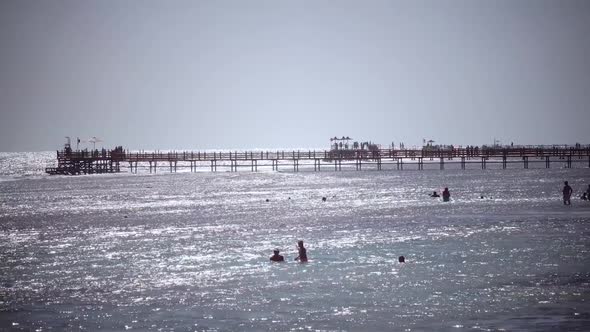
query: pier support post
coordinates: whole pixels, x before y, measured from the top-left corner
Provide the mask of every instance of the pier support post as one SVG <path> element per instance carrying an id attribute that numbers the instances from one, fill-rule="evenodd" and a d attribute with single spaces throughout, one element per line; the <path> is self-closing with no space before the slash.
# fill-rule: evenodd
<path id="1" fill-rule="evenodd" d="M 481 167 L 482 169 L 486 169 L 487 165 L 486 164 L 486 159 L 485 157 L 481 157 Z"/>
<path id="2" fill-rule="evenodd" d="M 377 168 L 378 170 L 382 170 L 382 160 L 383 159 L 379 158 L 377 160 Z"/>
<path id="3" fill-rule="evenodd" d="M 567 168 L 572 168 L 572 156 L 571 154 L 567 156 Z"/>
<path id="4" fill-rule="evenodd" d="M 314 171 L 319 171 L 317 172 L 321 171 L 321 164 L 320 166 L 321 160 L 319 159 L 314 159 Z"/>
<path id="5" fill-rule="evenodd" d="M 524 168 L 527 169 L 529 168 L 528 161 L 529 163 L 528 158 L 528 156 L 524 156 L 523 158 Z"/>
<path id="6" fill-rule="evenodd" d="M 461 169 L 464 170 L 466 169 L 466 159 L 463 155 L 461 158 Z"/>
<path id="7" fill-rule="evenodd" d="M 444 170 L 444 157 L 440 157 L 440 170 Z"/>
<path id="8" fill-rule="evenodd" d="M 545 156 L 545 164 L 546 168 L 550 168 L 550 158 L 549 156 Z"/>
<path id="9" fill-rule="evenodd" d="M 502 158 L 502 165 L 503 169 L 506 169 L 507 167 L 507 157 L 504 155 Z"/>

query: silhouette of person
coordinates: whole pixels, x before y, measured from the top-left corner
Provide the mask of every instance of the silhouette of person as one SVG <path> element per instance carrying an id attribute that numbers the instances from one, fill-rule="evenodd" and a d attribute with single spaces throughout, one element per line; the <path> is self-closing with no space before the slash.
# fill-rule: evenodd
<path id="1" fill-rule="evenodd" d="M 405 258 L 402 254 L 402 256 L 399 256 L 398 261 L 400 263 L 405 263 Z"/>
<path id="2" fill-rule="evenodd" d="M 449 191 L 447 186 L 446 188 L 445 186 L 445 188 L 442 194 L 443 200 L 443 201 L 448 202 L 450 200 L 450 196 L 451 196 Z"/>
<path id="3" fill-rule="evenodd" d="M 327 198 L 326 197 L 322 197 L 322 201 L 325 202 L 327 201 Z"/>
<path id="4" fill-rule="evenodd" d="M 585 191 L 581 197 L 582 200 L 587 201 L 588 199 L 587 193 Z"/>
<path id="5" fill-rule="evenodd" d="M 435 198 L 440 197 L 440 196 L 436 191 L 432 191 L 434 192 L 429 196 Z"/>
<path id="6" fill-rule="evenodd" d="M 573 190 L 571 186 L 569 186 L 568 181 L 565 181 L 564 184 L 563 191 L 562 189 L 563 195 L 563 199 L 564 205 L 571 205 L 571 203 L 570 199 L 573 192 Z"/>
<path id="7" fill-rule="evenodd" d="M 270 257 L 270 261 L 275 262 L 283 262 L 285 257 L 279 254 L 279 249 L 275 249 L 273 252 L 273 256 Z"/>
<path id="8" fill-rule="evenodd" d="M 302 263 L 307 262 L 308 260 L 306 252 L 306 249 L 302 240 L 299 240 L 297 250 L 298 248 L 298 257 L 295 258 L 295 260 L 297 260 Z"/>

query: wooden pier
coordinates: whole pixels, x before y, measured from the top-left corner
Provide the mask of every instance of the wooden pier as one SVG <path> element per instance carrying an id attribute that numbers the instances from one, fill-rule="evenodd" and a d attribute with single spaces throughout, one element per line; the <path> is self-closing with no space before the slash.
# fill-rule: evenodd
<path id="1" fill-rule="evenodd" d="M 570 146 L 483 147 L 474 147 L 443 149 L 424 148 L 416 149 L 384 149 L 368 150 L 364 149 L 289 151 L 218 151 L 128 152 L 119 147 L 112 150 L 74 151 L 67 147 L 57 153 L 57 166 L 45 169 L 48 174 L 70 175 L 120 172 L 123 167 L 135 174 L 140 168 L 155 174 L 160 169 L 167 169 L 171 172 L 176 172 L 180 168 L 190 168 L 190 172 L 197 172 L 200 168 L 215 172 L 222 170 L 234 172 L 242 168 L 256 173 L 259 169 L 266 168 L 275 171 L 283 170 L 297 172 L 302 168 L 315 171 L 330 170 L 339 171 L 343 169 L 362 170 L 371 169 L 380 170 L 387 169 L 398 170 L 411 169 L 424 170 L 425 165 L 430 169 L 443 169 L 453 165 L 461 169 L 476 168 L 486 169 L 492 165 L 501 165 L 502 169 L 507 169 L 509 164 L 519 164 L 527 170 L 531 164 L 539 164 L 549 169 L 555 163 L 559 167 L 572 168 L 575 164 L 579 167 L 590 168 L 590 145 Z"/>

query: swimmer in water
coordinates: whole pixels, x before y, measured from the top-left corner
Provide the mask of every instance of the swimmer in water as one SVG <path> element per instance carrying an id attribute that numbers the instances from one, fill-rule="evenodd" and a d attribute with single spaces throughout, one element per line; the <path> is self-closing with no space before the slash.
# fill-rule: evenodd
<path id="1" fill-rule="evenodd" d="M 270 257 L 270 261 L 275 262 L 283 262 L 285 257 L 279 254 L 279 249 L 275 249 L 273 252 L 273 256 Z"/>
<path id="2" fill-rule="evenodd" d="M 435 191 L 429 196 L 435 198 L 437 198 L 441 196 Z"/>
<path id="3" fill-rule="evenodd" d="M 298 243 L 297 250 L 298 248 L 298 252 L 299 256 L 294 259 L 302 263 L 307 262 L 308 260 L 306 252 L 306 249 L 302 240 L 299 240 Z"/>

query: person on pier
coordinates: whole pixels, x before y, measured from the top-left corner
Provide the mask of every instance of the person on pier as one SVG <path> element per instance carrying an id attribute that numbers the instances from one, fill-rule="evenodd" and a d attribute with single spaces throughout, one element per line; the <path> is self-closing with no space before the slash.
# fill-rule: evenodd
<path id="1" fill-rule="evenodd" d="M 571 186 L 569 186 L 568 181 L 564 181 L 564 186 L 562 191 L 563 195 L 563 199 L 564 205 L 571 205 L 571 201 L 570 201 L 573 190 Z"/>
<path id="2" fill-rule="evenodd" d="M 278 253 L 280 252 L 279 249 L 275 249 L 273 252 L 273 256 L 270 257 L 270 261 L 275 262 L 284 262 L 284 256 L 283 256 Z"/>
<path id="3" fill-rule="evenodd" d="M 298 250 L 298 257 L 295 258 L 295 260 L 301 262 L 299 263 L 304 263 L 308 261 L 307 255 L 306 253 L 306 249 L 302 240 L 300 240 L 299 239 L 297 248 Z"/>
<path id="4" fill-rule="evenodd" d="M 448 187 L 445 187 L 445 188 L 442 194 L 443 200 L 445 202 L 451 201 L 450 200 L 450 195 L 451 197 Z"/>

